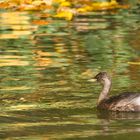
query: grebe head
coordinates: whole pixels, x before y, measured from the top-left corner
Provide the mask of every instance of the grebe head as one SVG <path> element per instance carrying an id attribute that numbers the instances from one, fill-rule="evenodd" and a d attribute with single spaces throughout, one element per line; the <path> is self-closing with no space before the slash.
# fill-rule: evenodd
<path id="1" fill-rule="evenodd" d="M 94 79 L 98 80 L 96 81 L 100 83 L 103 84 L 108 81 L 112 81 L 111 80 L 107 73 L 106 72 L 102 72 L 98 73 L 94 78 Z"/>

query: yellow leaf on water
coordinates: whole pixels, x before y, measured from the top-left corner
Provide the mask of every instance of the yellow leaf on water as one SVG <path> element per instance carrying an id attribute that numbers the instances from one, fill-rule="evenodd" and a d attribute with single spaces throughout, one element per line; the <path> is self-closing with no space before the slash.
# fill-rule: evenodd
<path id="1" fill-rule="evenodd" d="M 71 3 L 67 1 L 63 2 L 60 4 L 60 6 L 65 7 L 70 7 L 71 5 Z"/>
<path id="2" fill-rule="evenodd" d="M 92 5 L 94 10 L 106 10 L 115 8 L 119 7 L 119 4 L 115 1 L 114 0 L 110 2 L 98 2 L 94 3 L 94 1 Z"/>
<path id="3" fill-rule="evenodd" d="M 86 7 L 79 8 L 78 7 L 77 12 L 83 12 L 81 13 L 92 11 L 93 9 L 93 7 L 91 6 L 84 6 Z"/>
<path id="4" fill-rule="evenodd" d="M 62 12 L 58 12 L 54 17 L 61 18 L 65 18 L 67 20 L 72 20 L 73 16 L 73 13 L 69 11 L 60 11 Z"/>
<path id="5" fill-rule="evenodd" d="M 62 3 L 66 1 L 67 0 L 53 0 L 53 2 L 60 3 Z"/>
<path id="6" fill-rule="evenodd" d="M 129 8 L 129 6 L 127 5 L 121 5 L 116 1 L 118 0 L 114 0 L 98 2 L 90 0 L 80 0 L 76 1 L 72 0 L 4 0 L 6 1 L 2 0 L 4 1 L 0 2 L 0 8 L 6 8 L 10 9 L 10 8 L 14 10 L 14 9 L 22 11 L 38 11 L 45 10 L 45 12 L 51 10 L 57 11 L 56 14 L 57 15 L 51 15 L 51 17 L 63 18 L 67 20 L 72 20 L 73 16 L 78 13 L 82 12 L 83 13 L 94 11 L 98 11 L 115 9 L 122 8 Z M 62 9 L 64 10 L 59 10 Z M 56 5 L 58 6 L 55 6 Z"/>
<path id="7" fill-rule="evenodd" d="M 93 2 L 89 4 L 85 5 L 84 6 L 77 9 L 77 12 L 87 12 L 99 10 L 106 10 L 115 8 L 119 8 L 119 4 L 115 1 L 117 0 L 113 0 L 110 2 Z"/>

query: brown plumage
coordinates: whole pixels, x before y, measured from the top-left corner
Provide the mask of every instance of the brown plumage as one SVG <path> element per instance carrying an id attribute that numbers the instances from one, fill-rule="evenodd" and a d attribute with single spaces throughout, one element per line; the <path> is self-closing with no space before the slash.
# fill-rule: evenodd
<path id="1" fill-rule="evenodd" d="M 111 86 L 111 80 L 107 73 L 105 72 L 101 72 L 95 76 L 95 80 L 96 78 L 98 82 L 102 84 L 103 88 L 100 94 L 98 101 L 97 108 L 102 109 L 116 111 L 125 111 L 140 112 L 140 93 L 133 93 L 129 92 L 123 93 L 119 95 L 110 97 L 108 97 L 108 94 L 110 90 Z"/>

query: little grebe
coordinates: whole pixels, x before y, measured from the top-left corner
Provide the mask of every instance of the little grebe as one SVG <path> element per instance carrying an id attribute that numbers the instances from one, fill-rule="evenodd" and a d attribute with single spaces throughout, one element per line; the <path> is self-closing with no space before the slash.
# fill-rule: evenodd
<path id="1" fill-rule="evenodd" d="M 105 72 L 101 72 L 95 76 L 94 79 L 98 80 L 96 81 L 102 84 L 103 88 L 99 96 L 97 108 L 102 109 L 110 110 L 115 111 L 127 111 L 140 112 L 140 93 L 133 93 L 129 92 L 123 93 L 119 95 L 110 97 L 108 97 L 108 94 L 110 90 L 111 86 L 111 80 L 107 73 Z"/>

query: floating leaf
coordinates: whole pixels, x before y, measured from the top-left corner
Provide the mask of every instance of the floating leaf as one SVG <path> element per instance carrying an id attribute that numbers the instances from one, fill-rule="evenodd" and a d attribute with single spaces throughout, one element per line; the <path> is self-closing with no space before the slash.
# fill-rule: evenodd
<path id="1" fill-rule="evenodd" d="M 54 17 L 61 18 L 65 18 L 67 20 L 72 20 L 73 16 L 73 13 L 70 11 L 61 11 L 57 13 Z"/>
<path id="2" fill-rule="evenodd" d="M 63 1 L 60 5 L 60 6 L 65 7 L 70 7 L 72 4 L 70 2 L 66 1 L 64 3 Z"/>
<path id="3" fill-rule="evenodd" d="M 94 10 L 93 9 L 93 7 L 91 6 L 84 6 L 86 7 L 79 8 L 78 7 L 77 12 L 85 12 L 83 13 L 90 11 Z"/>
<path id="4" fill-rule="evenodd" d="M 59 3 L 63 3 L 67 1 L 65 0 L 53 0 L 53 2 Z"/>
<path id="5" fill-rule="evenodd" d="M 89 8 L 90 12 L 92 10 L 105 10 L 117 8 L 119 7 L 119 4 L 115 1 L 117 0 L 113 0 L 110 2 L 93 2 L 91 6 L 88 8 L 87 7 L 87 11 Z M 91 7 L 91 8 L 90 9 L 90 7 Z"/>
<path id="6" fill-rule="evenodd" d="M 63 18 L 67 20 L 72 20 L 73 16 L 78 13 L 84 13 L 93 11 L 108 10 L 122 8 L 129 8 L 129 6 L 127 5 L 121 5 L 115 0 L 111 0 L 110 2 L 106 1 L 102 2 L 97 2 L 90 0 L 80 0 L 76 1 L 72 0 L 8 0 L 0 2 L 0 8 L 10 8 L 14 10 L 14 9 L 22 11 L 40 11 L 44 10 L 46 13 L 46 11 L 52 13 L 51 17 L 59 18 Z M 54 11 L 56 12 L 51 12 L 51 10 Z"/>

